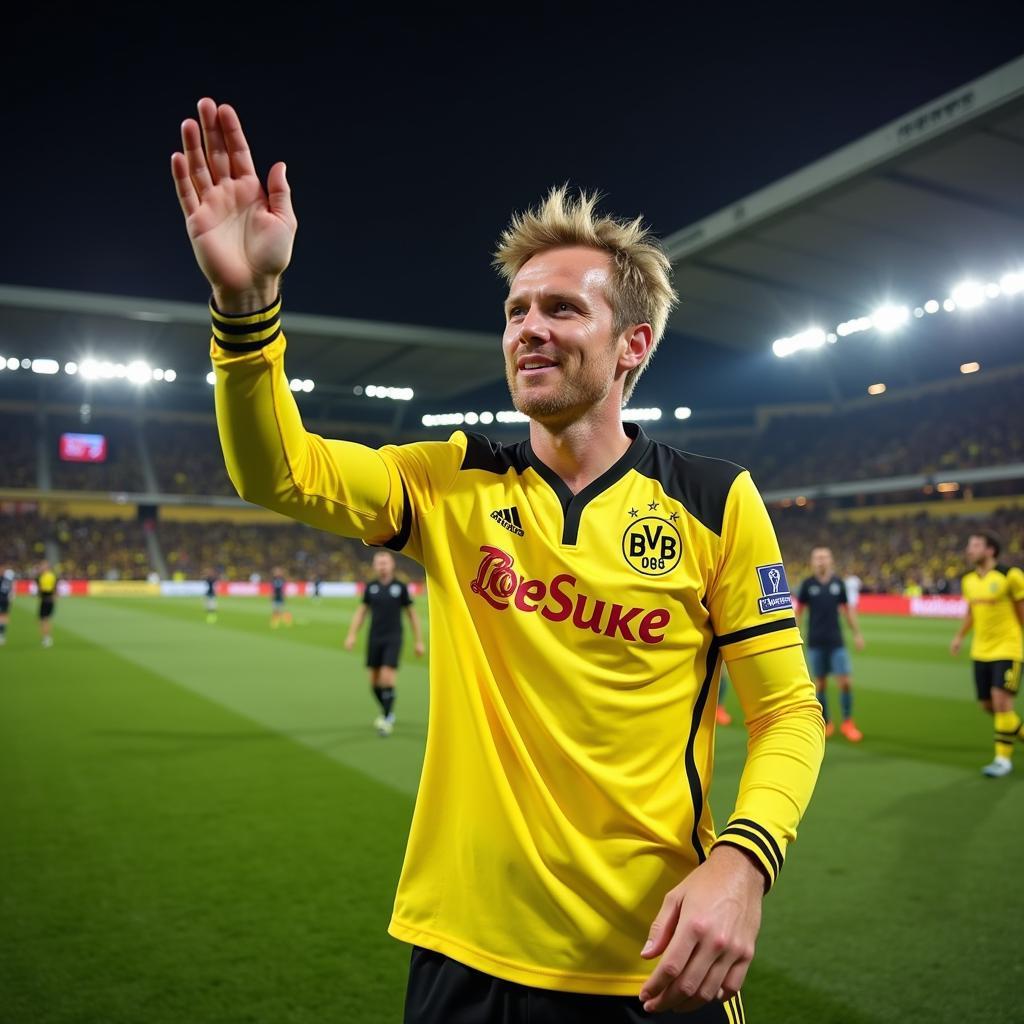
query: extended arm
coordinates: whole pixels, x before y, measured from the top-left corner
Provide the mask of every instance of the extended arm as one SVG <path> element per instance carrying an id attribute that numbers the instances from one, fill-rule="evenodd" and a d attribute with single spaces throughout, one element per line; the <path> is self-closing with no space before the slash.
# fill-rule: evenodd
<path id="1" fill-rule="evenodd" d="M 414 650 L 417 657 L 422 657 L 425 651 L 420 620 L 414 607 L 410 604 L 405 610 L 413 632 L 414 642 Z"/>
<path id="2" fill-rule="evenodd" d="M 961 622 L 960 626 L 951 643 L 950 648 L 951 654 L 955 656 L 959 654 L 963 641 L 973 628 L 973 616 L 969 604 L 967 610 Z"/>
<path id="3" fill-rule="evenodd" d="M 864 639 L 859 624 L 859 619 L 854 608 L 847 604 L 842 604 L 840 608 L 854 638 L 855 645 L 858 650 L 862 650 L 864 646 Z"/>
<path id="4" fill-rule="evenodd" d="M 350 627 L 344 645 L 346 650 L 350 650 L 354 647 L 357 636 L 365 620 L 367 606 L 361 603 L 357 608 L 356 612 L 351 622 Z"/>

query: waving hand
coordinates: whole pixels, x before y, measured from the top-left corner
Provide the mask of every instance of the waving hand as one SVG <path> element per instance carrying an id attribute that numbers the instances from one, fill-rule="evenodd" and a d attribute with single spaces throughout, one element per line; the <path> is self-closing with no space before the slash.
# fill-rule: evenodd
<path id="1" fill-rule="evenodd" d="M 175 152 L 171 158 L 172 175 L 197 262 L 210 283 L 218 308 L 227 313 L 249 312 L 269 305 L 277 295 L 280 278 L 290 261 L 297 225 L 284 163 L 275 163 L 268 174 L 266 191 L 258 177 L 238 116 L 231 106 L 205 98 L 198 103 L 199 121 L 187 118 L 181 126 L 183 152 Z"/>

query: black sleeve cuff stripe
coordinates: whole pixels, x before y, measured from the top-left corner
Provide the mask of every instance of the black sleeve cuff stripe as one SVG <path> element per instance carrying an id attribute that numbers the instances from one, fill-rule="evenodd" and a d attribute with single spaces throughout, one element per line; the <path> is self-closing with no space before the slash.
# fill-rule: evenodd
<path id="1" fill-rule="evenodd" d="M 280 323 L 280 317 L 276 316 L 265 321 L 251 324 L 226 324 L 213 319 L 213 326 L 216 333 L 234 336 L 246 336 L 262 332 Z"/>
<path id="2" fill-rule="evenodd" d="M 794 617 L 772 621 L 760 624 L 719 637 L 718 642 L 720 647 L 757 637 L 792 628 L 797 628 L 797 623 Z"/>
<path id="3" fill-rule="evenodd" d="M 735 818 L 728 822 L 727 828 L 731 828 L 734 825 L 739 825 L 752 829 L 761 835 L 771 846 L 777 858 L 780 869 L 784 859 L 782 851 L 773 835 L 765 828 L 757 822 L 750 819 Z"/>
<path id="4" fill-rule="evenodd" d="M 262 309 L 242 314 L 230 314 L 220 311 L 211 297 L 210 306 L 211 310 L 217 319 L 227 322 L 242 320 L 250 320 L 254 317 L 265 316 L 281 304 L 282 299 L 280 293 L 271 304 Z"/>
<path id="5" fill-rule="evenodd" d="M 412 512 L 406 487 L 402 480 L 403 507 L 401 527 L 399 533 L 389 541 L 385 542 L 383 546 L 394 551 L 401 551 L 407 543 L 411 534 L 412 522 Z"/>
<path id="6" fill-rule="evenodd" d="M 776 861 L 768 845 L 755 833 L 739 828 L 728 826 L 718 837 L 717 842 L 728 842 L 730 837 L 740 837 L 754 844 L 763 854 L 766 863 L 770 866 L 774 882 L 782 868 Z"/>
<path id="7" fill-rule="evenodd" d="M 279 326 L 270 336 L 265 339 L 247 342 L 229 343 L 215 338 L 216 344 L 222 349 L 232 352 L 252 352 L 263 348 L 275 341 L 281 334 L 281 327 Z"/>

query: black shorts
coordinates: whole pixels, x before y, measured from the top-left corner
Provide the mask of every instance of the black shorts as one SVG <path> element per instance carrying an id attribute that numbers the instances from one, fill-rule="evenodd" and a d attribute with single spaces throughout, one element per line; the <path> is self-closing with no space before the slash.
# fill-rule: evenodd
<path id="1" fill-rule="evenodd" d="M 375 638 L 371 636 L 369 640 L 367 652 L 367 668 L 374 669 L 384 667 L 397 668 L 399 664 L 399 659 L 402 643 L 401 636 L 396 636 Z"/>
<path id="2" fill-rule="evenodd" d="M 987 661 L 974 660 L 973 665 L 977 696 L 980 701 L 989 701 L 992 688 L 1000 688 L 1014 696 L 1019 690 L 1021 675 L 1021 663 L 1009 660 Z"/>
<path id="3" fill-rule="evenodd" d="M 40 601 L 39 610 L 39 619 L 46 619 L 51 617 L 54 613 L 55 603 L 53 597 L 47 598 L 43 597 Z"/>
<path id="4" fill-rule="evenodd" d="M 687 1024 L 745 1024 L 741 999 L 737 996 L 726 1005 L 714 1002 L 693 1013 L 682 1015 L 667 1012 L 652 1014 L 645 1012 L 637 996 L 609 996 L 580 994 L 540 989 L 498 979 L 457 962 L 439 953 L 413 946 L 405 1005 L 404 1024 L 636 1024 L 657 1019 Z"/>
<path id="5" fill-rule="evenodd" d="M 8 614 L 9 610 L 9 599 L 6 595 L 0 598 L 0 614 Z"/>

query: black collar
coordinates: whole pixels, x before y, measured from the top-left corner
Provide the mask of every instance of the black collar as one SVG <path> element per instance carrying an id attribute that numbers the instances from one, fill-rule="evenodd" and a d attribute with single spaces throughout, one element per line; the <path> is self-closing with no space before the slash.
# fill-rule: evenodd
<path id="1" fill-rule="evenodd" d="M 632 438 L 632 443 L 618 460 L 600 476 L 575 495 L 560 477 L 537 456 L 530 441 L 526 441 L 526 457 L 529 464 L 550 486 L 558 499 L 563 511 L 564 519 L 562 543 L 572 545 L 576 543 L 582 513 L 587 504 L 613 485 L 638 464 L 653 443 L 637 423 L 624 422 L 623 427 L 627 435 Z"/>

